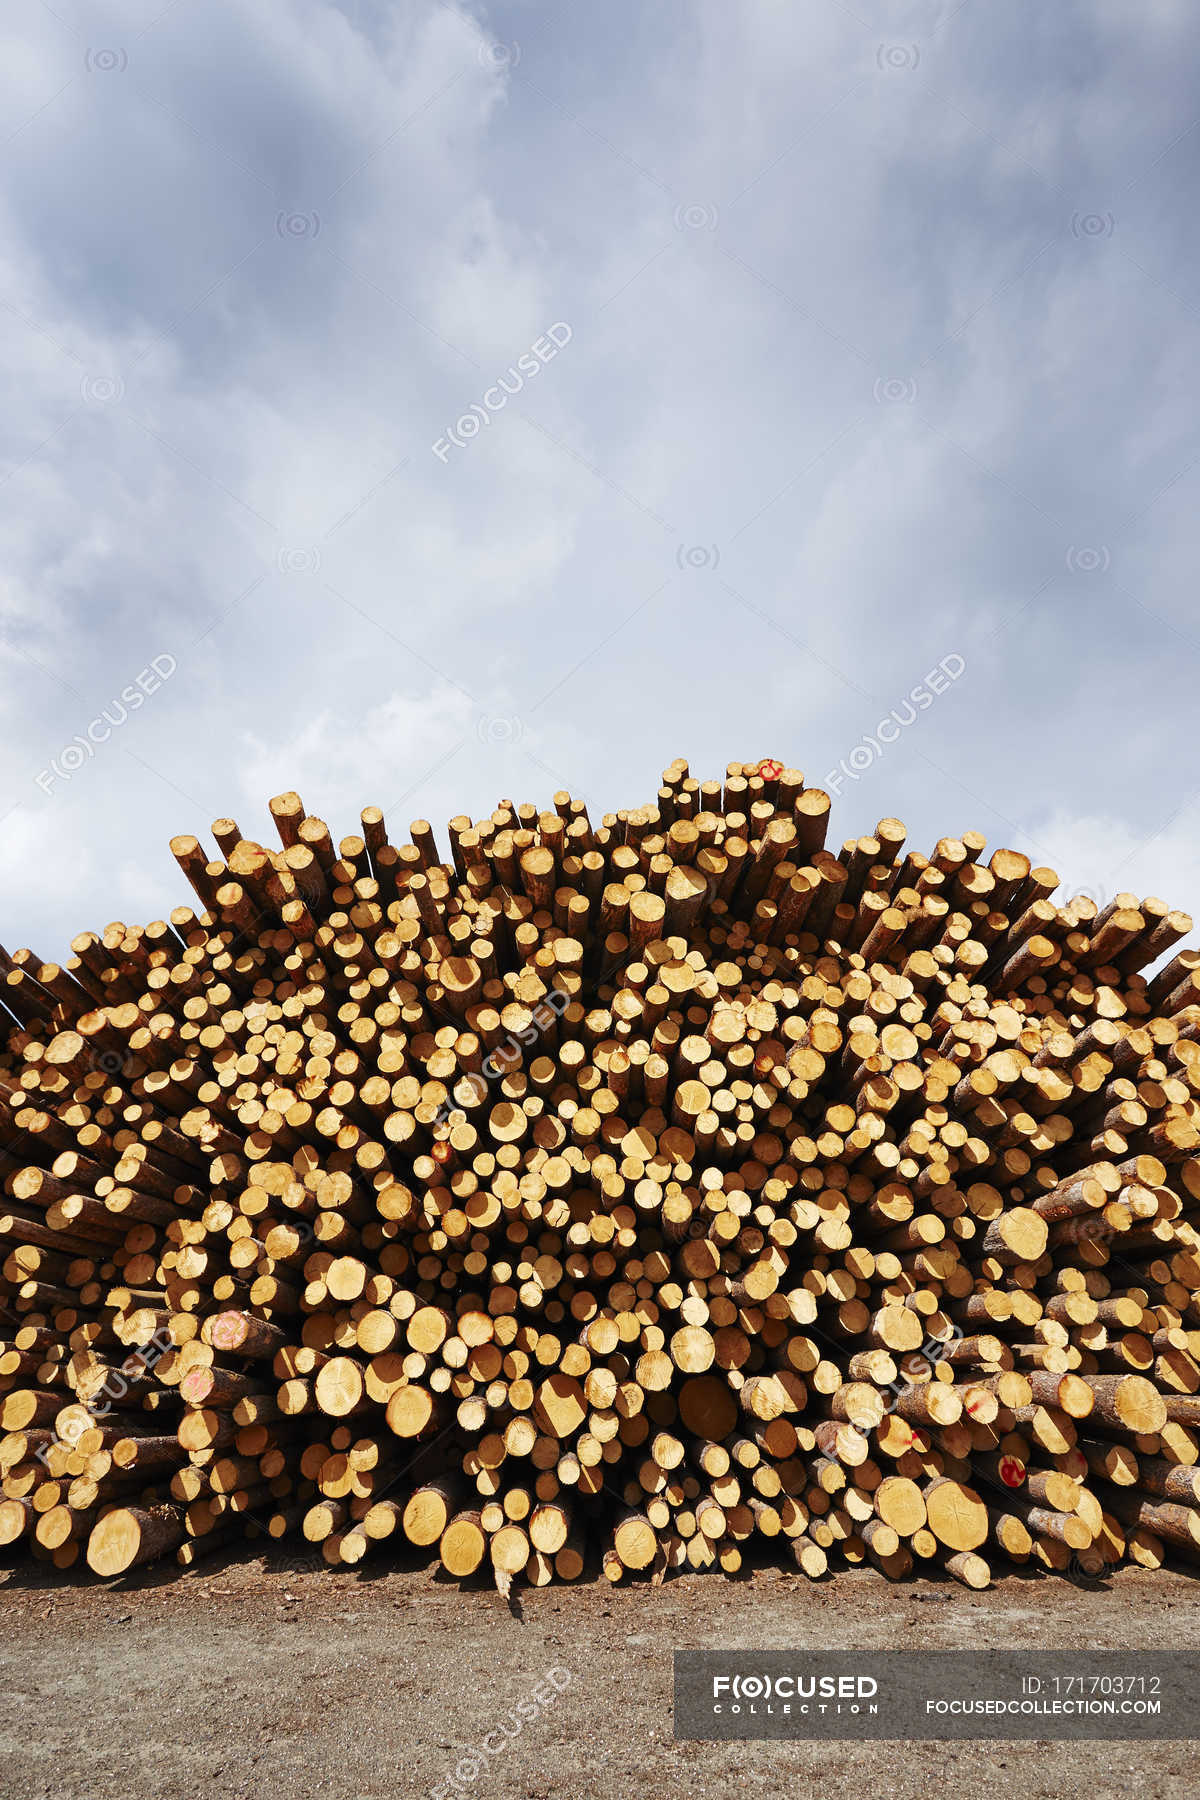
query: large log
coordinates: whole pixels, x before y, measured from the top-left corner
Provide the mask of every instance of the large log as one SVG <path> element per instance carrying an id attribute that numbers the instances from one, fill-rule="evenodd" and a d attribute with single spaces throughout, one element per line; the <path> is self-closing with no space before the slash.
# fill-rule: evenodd
<path id="1" fill-rule="evenodd" d="M 103 1577 L 115 1576 L 164 1554 L 178 1545 L 184 1537 L 184 1529 L 178 1508 L 169 1504 L 152 1509 L 116 1508 L 106 1514 L 95 1526 L 88 1540 L 87 1561 L 94 1572 Z"/>

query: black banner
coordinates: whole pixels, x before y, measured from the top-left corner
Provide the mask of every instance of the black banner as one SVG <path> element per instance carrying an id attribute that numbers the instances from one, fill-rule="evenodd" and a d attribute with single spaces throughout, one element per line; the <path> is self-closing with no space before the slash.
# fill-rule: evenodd
<path id="1" fill-rule="evenodd" d="M 1200 1737 L 1200 1653 L 1056 1651 L 714 1651 L 675 1652 L 675 1739 L 1101 1739 L 1154 1740 Z"/>

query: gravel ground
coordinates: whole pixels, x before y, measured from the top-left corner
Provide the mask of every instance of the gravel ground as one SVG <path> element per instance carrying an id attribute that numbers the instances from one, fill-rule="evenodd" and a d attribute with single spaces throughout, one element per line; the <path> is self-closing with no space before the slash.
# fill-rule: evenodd
<path id="1" fill-rule="evenodd" d="M 170 1563 L 113 1584 L 52 1578 L 25 1562 L 0 1575 L 0 1794 L 75 1800 L 188 1800 L 195 1796 L 329 1796 L 347 1800 L 463 1794 L 524 1800 L 721 1800 L 732 1794 L 790 1797 L 828 1791 L 927 1800 L 936 1782 L 957 1779 L 974 1800 L 995 1797 L 1196 1800 L 1196 1743 L 972 1743 L 676 1744 L 672 1736 L 672 1651 L 677 1648 L 1140 1647 L 1196 1646 L 1200 1583 L 1185 1575 L 1124 1571 L 1104 1590 L 1014 1575 L 982 1595 L 938 1579 L 893 1587 L 864 1570 L 818 1584 L 766 1568 L 736 1582 L 709 1575 L 673 1580 L 659 1591 L 598 1583 L 522 1591 L 514 1609 L 482 1586 L 462 1590 L 423 1567 L 336 1574 L 275 1552 L 268 1558 L 215 1559 L 183 1579 Z M 510 1707 L 529 1699 L 551 1669 L 563 1691 L 474 1777 L 452 1786 L 456 1765 Z"/>

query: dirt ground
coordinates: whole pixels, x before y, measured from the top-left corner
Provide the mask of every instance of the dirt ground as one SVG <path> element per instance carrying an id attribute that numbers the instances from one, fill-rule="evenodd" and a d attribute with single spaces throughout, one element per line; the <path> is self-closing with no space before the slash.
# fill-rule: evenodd
<path id="1" fill-rule="evenodd" d="M 53 1579 L 28 1562 L 0 1572 L 0 1794 L 31 1800 L 188 1800 L 218 1796 L 382 1800 L 443 1794 L 546 1800 L 721 1800 L 730 1795 L 789 1797 L 832 1792 L 926 1800 L 946 1780 L 976 1800 L 992 1797 L 1193 1800 L 1200 1790 L 1196 1740 L 1145 1747 L 1130 1743 L 676 1744 L 672 1734 L 672 1651 L 677 1648 L 1073 1647 L 1078 1648 L 1195 1647 L 1200 1633 L 1200 1580 L 1125 1570 L 1105 1589 L 1013 1575 L 982 1595 L 938 1579 L 892 1587 L 865 1570 L 817 1584 L 766 1568 L 735 1582 L 716 1576 L 675 1579 L 659 1591 L 599 1583 L 521 1591 L 515 1609 L 482 1586 L 461 1591 L 424 1567 L 336 1574 L 277 1550 L 264 1559 L 244 1551 L 180 1578 L 172 1563 L 106 1586 L 89 1577 Z M 532 1695 L 550 1669 L 562 1690 L 500 1754 L 466 1761 L 501 1715 Z"/>

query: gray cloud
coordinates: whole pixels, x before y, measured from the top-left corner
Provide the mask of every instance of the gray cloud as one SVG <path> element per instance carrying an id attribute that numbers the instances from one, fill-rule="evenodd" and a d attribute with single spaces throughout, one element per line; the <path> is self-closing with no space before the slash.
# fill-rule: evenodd
<path id="1" fill-rule="evenodd" d="M 568 8 L 356 4 L 59 0 L 27 9 L 20 48 L 1 73 L 4 288 L 0 647 L 4 938 L 55 956 L 81 927 L 158 915 L 185 895 L 164 840 L 227 812 L 264 834 L 268 792 L 292 784 L 344 835 L 368 801 L 434 819 L 571 785 L 598 811 L 651 793 L 660 768 L 681 752 L 707 774 L 730 758 L 777 753 L 820 782 L 943 656 L 961 654 L 965 673 L 839 796 L 839 838 L 899 812 L 920 842 L 971 824 L 1035 851 L 1080 886 L 1119 862 L 1120 882 L 1200 904 L 1193 825 L 1200 765 L 1188 733 L 1200 636 L 1193 591 L 1197 343 L 1195 25 L 1185 4 L 895 4 Z M 160 651 L 179 668 L 67 781 L 35 778 Z M 432 447 L 558 319 L 571 341 L 443 460 Z"/>

